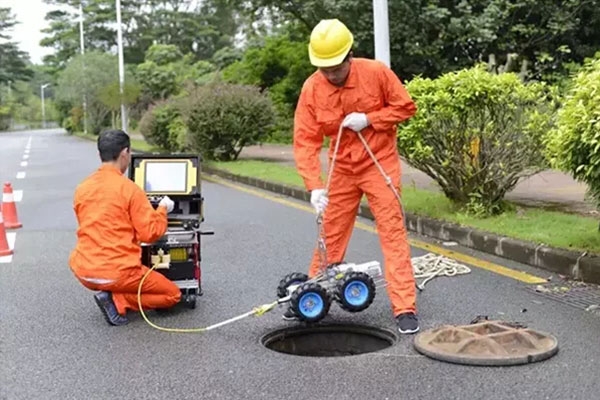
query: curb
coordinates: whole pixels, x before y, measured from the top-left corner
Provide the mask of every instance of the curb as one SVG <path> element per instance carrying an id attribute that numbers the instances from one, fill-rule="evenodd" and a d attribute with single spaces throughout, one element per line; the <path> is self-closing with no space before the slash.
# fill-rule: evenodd
<path id="1" fill-rule="evenodd" d="M 582 253 L 550 247 L 544 245 L 501 236 L 491 233 L 405 212 L 407 230 L 428 237 L 445 241 L 453 241 L 465 247 L 555 273 L 563 275 L 569 278 L 589 283 L 600 284 L 600 256 L 592 254 Z M 304 188 L 267 181 L 255 178 L 238 175 L 214 167 L 202 166 L 202 172 L 232 181 L 241 183 L 307 202 L 310 202 L 310 195 Z M 367 204 L 361 204 L 358 215 L 367 219 L 375 220 Z"/>

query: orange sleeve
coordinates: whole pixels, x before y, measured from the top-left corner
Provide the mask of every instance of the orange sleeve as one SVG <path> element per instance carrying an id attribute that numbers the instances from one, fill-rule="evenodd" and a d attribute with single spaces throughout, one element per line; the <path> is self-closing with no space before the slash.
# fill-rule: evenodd
<path id="1" fill-rule="evenodd" d="M 136 237 L 141 241 L 147 243 L 154 242 L 164 235 L 168 226 L 166 207 L 159 207 L 155 210 L 147 198 L 144 192 L 136 186 L 133 190 L 130 200 L 130 215 L 133 226 L 136 232 Z"/>
<path id="2" fill-rule="evenodd" d="M 393 129 L 394 125 L 410 118 L 416 113 L 417 109 L 416 105 L 400 80 L 393 71 L 382 64 L 378 74 L 380 84 L 382 88 L 385 101 L 384 107 L 378 110 L 368 113 L 367 116 L 372 126 L 375 131 L 388 131 Z"/>
<path id="3" fill-rule="evenodd" d="M 298 173 L 303 179 L 306 189 L 310 191 L 319 188 L 323 188 L 324 184 L 321 177 L 321 169 L 320 154 L 324 139 L 315 117 L 314 111 L 308 101 L 307 87 L 305 86 L 300 95 L 296 109 L 294 119 L 294 138 L 293 142 L 294 156 Z"/>

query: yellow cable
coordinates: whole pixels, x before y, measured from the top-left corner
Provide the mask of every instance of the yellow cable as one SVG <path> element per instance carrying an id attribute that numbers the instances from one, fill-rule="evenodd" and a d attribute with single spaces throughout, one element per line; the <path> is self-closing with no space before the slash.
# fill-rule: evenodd
<path id="1" fill-rule="evenodd" d="M 146 272 L 142 278 L 138 287 L 137 299 L 139 310 L 142 316 L 147 323 L 154 328 L 161 331 L 175 333 L 202 333 L 246 317 L 252 315 L 262 316 L 267 312 L 273 309 L 278 303 L 277 301 L 259 306 L 252 309 L 251 311 L 241 315 L 207 327 L 197 328 L 168 328 L 159 326 L 153 323 L 149 320 L 144 312 L 141 301 L 141 290 L 146 279 L 158 264 L 156 264 Z"/>

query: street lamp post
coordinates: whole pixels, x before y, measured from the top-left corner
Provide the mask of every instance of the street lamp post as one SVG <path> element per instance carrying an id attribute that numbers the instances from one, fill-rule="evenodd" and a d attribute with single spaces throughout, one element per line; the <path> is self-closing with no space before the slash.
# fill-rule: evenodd
<path id="1" fill-rule="evenodd" d="M 42 115 L 42 127 L 44 130 L 46 126 L 45 107 L 45 101 L 44 90 L 48 85 L 49 87 L 49 83 L 47 83 L 42 85 L 41 86 L 41 95 Z"/>
<path id="2" fill-rule="evenodd" d="M 85 61 L 83 57 L 84 53 L 84 45 L 83 16 L 83 12 L 82 1 L 80 1 L 79 7 L 80 19 L 79 17 L 80 40 L 80 50 L 82 57 L 83 75 L 83 79 L 86 80 L 85 67 Z M 87 94 L 85 90 L 86 86 L 84 82 L 83 110 L 84 126 L 84 134 L 87 134 L 87 99 L 86 101 Z"/>
<path id="3" fill-rule="evenodd" d="M 374 37 L 375 51 L 375 58 L 390 67 L 390 54 L 389 31 L 388 6 L 388 0 L 373 0 Z"/>
<path id="4" fill-rule="evenodd" d="M 118 48 L 119 70 L 120 95 L 121 103 L 121 118 L 122 130 L 125 131 L 127 130 L 127 119 L 124 101 L 124 64 L 123 53 L 122 36 L 121 15 L 121 11 L 120 0 L 116 0 L 117 27 L 117 40 Z"/>

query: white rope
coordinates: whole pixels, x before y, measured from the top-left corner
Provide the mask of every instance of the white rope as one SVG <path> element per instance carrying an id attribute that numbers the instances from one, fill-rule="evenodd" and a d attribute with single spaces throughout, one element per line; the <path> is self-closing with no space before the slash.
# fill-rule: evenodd
<path id="1" fill-rule="evenodd" d="M 446 276 L 450 277 L 470 273 L 471 269 L 465 265 L 459 263 L 452 259 L 439 255 L 429 253 L 422 256 L 412 258 L 412 262 L 415 279 L 425 279 L 416 287 L 420 290 L 423 290 L 426 283 L 436 277 L 442 276 Z"/>

